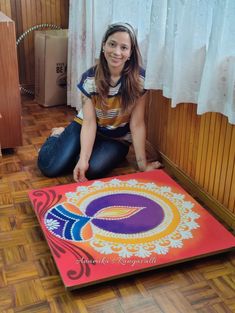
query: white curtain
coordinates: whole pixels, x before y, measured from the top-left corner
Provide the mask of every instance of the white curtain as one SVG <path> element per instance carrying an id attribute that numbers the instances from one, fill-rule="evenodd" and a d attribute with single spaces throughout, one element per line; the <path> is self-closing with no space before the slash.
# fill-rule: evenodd
<path id="1" fill-rule="evenodd" d="M 98 58 L 102 36 L 108 24 L 120 21 L 127 22 L 133 25 L 136 30 L 143 58 L 143 65 L 146 69 L 145 89 L 161 89 L 166 97 L 171 98 L 173 107 L 182 102 L 188 102 L 197 103 L 197 114 L 208 112 L 219 112 L 227 116 L 230 123 L 235 124 L 235 0 L 147 0 L 143 1 L 133 0 L 70 0 L 69 33 L 68 88 L 68 104 L 75 106 L 78 110 L 81 104 L 80 95 L 76 87 L 82 73 L 95 63 L 95 59 Z"/>

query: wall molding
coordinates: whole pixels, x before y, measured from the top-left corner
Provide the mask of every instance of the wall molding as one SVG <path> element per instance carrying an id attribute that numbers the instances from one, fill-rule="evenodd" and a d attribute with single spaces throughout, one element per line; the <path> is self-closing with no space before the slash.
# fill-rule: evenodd
<path id="1" fill-rule="evenodd" d="M 235 215 L 219 202 L 211 196 L 202 188 L 187 175 L 180 169 L 166 156 L 163 153 L 159 152 L 161 156 L 162 162 L 164 164 L 166 172 L 175 177 L 182 186 L 188 192 L 194 197 L 196 201 L 200 202 L 201 201 L 205 208 L 209 209 L 210 213 L 214 214 L 216 218 L 217 218 L 228 227 L 235 231 Z"/>

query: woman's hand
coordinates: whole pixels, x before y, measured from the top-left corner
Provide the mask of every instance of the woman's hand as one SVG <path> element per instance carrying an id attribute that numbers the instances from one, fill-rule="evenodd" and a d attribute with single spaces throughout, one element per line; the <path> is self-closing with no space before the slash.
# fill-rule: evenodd
<path id="1" fill-rule="evenodd" d="M 88 180 L 85 175 L 86 171 L 88 170 L 89 164 L 87 161 L 84 161 L 80 159 L 79 160 L 75 167 L 73 171 L 73 177 L 76 182 L 86 182 Z"/>

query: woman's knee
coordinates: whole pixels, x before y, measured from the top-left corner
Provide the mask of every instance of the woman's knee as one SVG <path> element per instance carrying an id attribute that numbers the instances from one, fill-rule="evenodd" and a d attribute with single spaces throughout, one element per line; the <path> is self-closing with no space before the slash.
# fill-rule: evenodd
<path id="1" fill-rule="evenodd" d="M 38 167 L 44 176 L 49 177 L 56 177 L 69 174 L 73 172 L 72 171 L 75 165 L 77 160 L 77 156 L 68 156 L 68 151 L 60 153 L 61 154 L 48 155 L 40 151 L 38 157 L 37 163 Z"/>
<path id="2" fill-rule="evenodd" d="M 50 136 L 46 141 L 41 148 L 39 152 L 38 159 L 38 166 L 41 171 L 45 176 L 50 177 L 57 177 L 62 175 L 66 175 L 72 172 L 78 158 L 80 151 L 80 141 L 79 139 L 81 126 L 77 122 L 73 122 L 67 126 L 65 130 L 61 133 L 59 137 Z"/>
<path id="3" fill-rule="evenodd" d="M 40 160 L 38 160 L 38 167 L 44 176 L 51 178 L 53 178 L 65 175 L 71 174 L 73 169 L 72 164 L 66 164 L 68 165 L 63 164 L 59 164 L 55 162 L 48 163 L 47 165 L 40 163 Z"/>
<path id="4" fill-rule="evenodd" d="M 54 162 L 50 162 L 52 161 L 50 160 L 49 159 L 47 163 L 46 160 L 42 160 L 42 158 L 38 157 L 37 165 L 39 169 L 44 176 L 52 178 L 55 177 L 60 176 L 58 175 L 59 173 L 58 168 L 55 168 L 53 165 Z"/>
<path id="5" fill-rule="evenodd" d="M 89 179 L 95 179 L 104 177 L 112 168 L 108 167 L 103 164 L 94 163 L 90 163 L 89 168 L 86 174 L 86 177 Z"/>
<path id="6" fill-rule="evenodd" d="M 113 145 L 108 145 L 107 147 L 103 146 L 102 148 L 96 149 L 93 151 L 92 156 L 90 160 L 89 167 L 87 174 L 87 178 L 92 179 L 99 178 L 103 177 L 115 168 L 123 161 L 125 160 L 125 158 L 128 153 L 129 149 L 129 147 L 121 143 L 118 146 L 115 142 L 115 147 L 111 146 Z"/>

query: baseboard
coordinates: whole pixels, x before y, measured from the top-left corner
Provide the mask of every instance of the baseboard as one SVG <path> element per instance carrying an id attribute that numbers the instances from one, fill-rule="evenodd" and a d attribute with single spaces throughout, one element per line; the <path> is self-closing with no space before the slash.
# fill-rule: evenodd
<path id="1" fill-rule="evenodd" d="M 160 153 L 162 161 L 164 165 L 166 170 L 170 175 L 175 177 L 186 191 L 187 191 L 199 202 L 205 207 L 209 209 L 215 216 L 223 222 L 230 228 L 235 232 L 235 215 L 219 202 L 214 198 L 208 194 L 197 184 L 188 176 L 181 170 L 168 158 L 164 154 Z"/>

